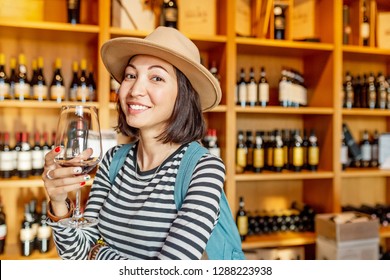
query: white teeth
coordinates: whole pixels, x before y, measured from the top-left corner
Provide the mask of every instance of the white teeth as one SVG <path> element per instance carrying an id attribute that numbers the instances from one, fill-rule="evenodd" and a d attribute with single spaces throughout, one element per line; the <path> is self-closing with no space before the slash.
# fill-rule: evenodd
<path id="1" fill-rule="evenodd" d="M 139 105 L 130 105 L 130 108 L 134 110 L 144 110 L 148 108 L 147 106 Z"/>

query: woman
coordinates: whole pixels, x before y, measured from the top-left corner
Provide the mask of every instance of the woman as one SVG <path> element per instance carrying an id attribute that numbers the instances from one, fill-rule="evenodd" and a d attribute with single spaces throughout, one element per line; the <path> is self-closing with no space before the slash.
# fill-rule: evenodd
<path id="1" fill-rule="evenodd" d="M 132 38 L 119 38 L 110 40 L 103 45 L 101 51 L 102 60 L 110 73 L 121 84 L 118 99 L 118 120 L 117 131 L 136 139 L 124 163 L 112 184 L 109 178 L 109 167 L 113 156 L 120 146 L 113 147 L 106 154 L 100 165 L 93 182 L 85 212 L 86 216 L 99 218 L 99 225 L 90 228 L 82 229 L 63 228 L 55 223 L 61 218 L 71 216 L 72 204 L 67 197 L 68 192 L 83 187 L 90 176 L 79 175 L 81 171 L 77 168 L 65 168 L 56 165 L 53 160 L 62 147 L 57 147 L 46 155 L 43 180 L 50 199 L 48 216 L 54 233 L 54 239 L 59 255 L 66 259 L 200 259 L 219 216 L 219 205 L 225 177 L 225 168 L 221 159 L 209 154 L 204 155 L 196 164 L 189 187 L 181 208 L 177 211 L 174 199 L 174 188 L 177 171 L 184 153 L 191 142 L 201 140 L 205 132 L 205 123 L 201 112 L 214 108 L 221 100 L 221 91 L 218 82 L 201 63 L 198 48 L 175 28 L 159 27 L 144 39 Z"/>

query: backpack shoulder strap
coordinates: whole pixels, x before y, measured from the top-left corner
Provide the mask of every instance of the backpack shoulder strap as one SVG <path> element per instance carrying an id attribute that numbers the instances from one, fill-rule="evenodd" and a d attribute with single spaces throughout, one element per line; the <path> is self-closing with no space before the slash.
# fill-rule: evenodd
<path id="1" fill-rule="evenodd" d="M 176 179 L 174 193 L 174 198 L 177 210 L 181 208 L 183 202 L 189 186 L 193 171 L 200 158 L 205 154 L 208 153 L 208 149 L 200 145 L 198 142 L 195 141 L 190 143 L 190 144 L 185 152 L 181 161 Z"/>
<path id="2" fill-rule="evenodd" d="M 120 169 L 124 163 L 126 159 L 126 157 L 133 145 L 133 143 L 128 143 L 130 144 L 125 144 L 120 147 L 115 153 L 113 156 L 109 169 L 109 178 L 111 183 L 113 183 L 115 178 L 117 175 Z"/>

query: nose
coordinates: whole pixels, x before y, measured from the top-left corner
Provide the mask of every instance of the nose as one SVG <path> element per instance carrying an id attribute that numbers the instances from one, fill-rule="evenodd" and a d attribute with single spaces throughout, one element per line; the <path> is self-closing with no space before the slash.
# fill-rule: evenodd
<path id="1" fill-rule="evenodd" d="M 129 90 L 129 94 L 134 97 L 137 96 L 141 96 L 145 95 L 146 92 L 145 83 L 143 83 L 141 78 L 139 76 L 138 78 L 134 80 L 134 81 L 130 87 Z"/>

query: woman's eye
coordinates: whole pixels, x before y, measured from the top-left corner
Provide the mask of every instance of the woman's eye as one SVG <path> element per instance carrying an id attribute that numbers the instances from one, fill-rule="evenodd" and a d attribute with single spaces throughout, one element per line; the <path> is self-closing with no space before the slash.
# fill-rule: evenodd
<path id="1" fill-rule="evenodd" d="M 125 74 L 125 79 L 135 79 L 136 76 L 134 74 L 128 73 L 129 74 Z"/>
<path id="2" fill-rule="evenodd" d="M 164 79 L 158 76 L 154 76 L 153 78 L 152 76 L 152 80 L 157 81 L 164 81 Z"/>

